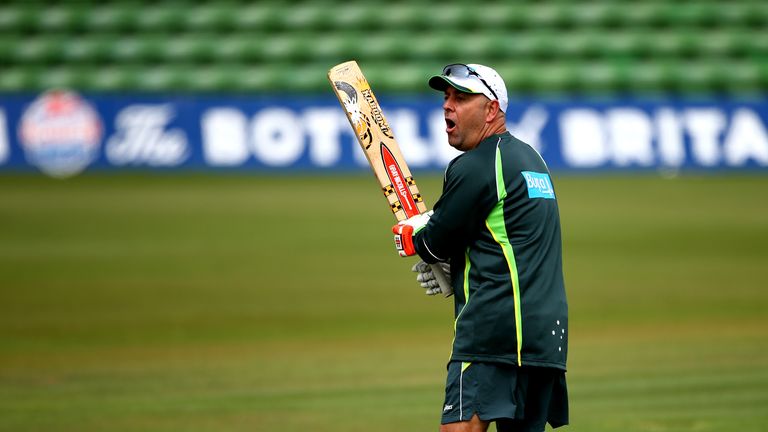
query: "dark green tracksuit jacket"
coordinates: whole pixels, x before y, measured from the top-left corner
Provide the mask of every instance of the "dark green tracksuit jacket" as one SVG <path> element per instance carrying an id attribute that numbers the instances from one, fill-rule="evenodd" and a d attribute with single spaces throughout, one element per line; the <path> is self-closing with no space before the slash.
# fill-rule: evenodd
<path id="1" fill-rule="evenodd" d="M 561 232 L 557 200 L 546 164 L 533 148 L 505 132 L 485 139 L 476 148 L 457 157 L 447 166 L 442 194 L 427 225 L 415 235 L 414 242 L 418 255 L 428 263 L 450 260 L 451 278 L 455 299 L 455 333 L 451 361 L 476 362 L 490 362 L 566 369 L 568 329 L 567 306 L 562 270 Z"/>

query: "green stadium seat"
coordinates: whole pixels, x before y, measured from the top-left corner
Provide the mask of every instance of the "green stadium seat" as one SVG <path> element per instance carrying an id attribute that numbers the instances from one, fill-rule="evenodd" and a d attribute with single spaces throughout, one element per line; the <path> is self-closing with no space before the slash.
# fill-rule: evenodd
<path id="1" fill-rule="evenodd" d="M 743 39 L 739 37 L 740 35 L 734 32 L 725 32 L 719 29 L 713 31 L 704 33 L 697 37 L 692 38 L 695 45 L 696 54 L 700 57 L 718 58 L 737 57 L 741 56 L 752 50 L 747 44 L 748 40 Z"/>
<path id="2" fill-rule="evenodd" d="M 305 35 L 304 46 L 307 47 L 305 58 L 317 61 L 336 59 L 352 58 L 363 59 L 367 58 L 368 53 L 367 47 L 360 43 L 360 35 L 355 36 L 339 34 L 322 34 L 313 37 L 312 35 Z"/>
<path id="3" fill-rule="evenodd" d="M 426 90 L 426 78 L 430 74 L 434 74 L 438 67 L 432 68 L 427 68 L 421 65 L 417 65 L 410 63 L 403 63 L 393 64 L 388 62 L 384 62 L 379 59 L 359 63 L 365 68 L 366 76 L 371 86 L 375 88 L 377 92 L 402 92 L 403 86 L 419 89 Z"/>
<path id="4" fill-rule="evenodd" d="M 739 61 L 737 62 L 730 62 L 726 65 L 718 65 L 719 69 L 719 78 L 723 81 L 722 86 L 724 90 L 737 93 L 746 93 L 759 94 L 761 85 L 763 85 L 761 75 L 760 63 L 748 61 Z"/>
<path id="5" fill-rule="evenodd" d="M 56 5 L 45 5 L 40 15 L 37 25 L 39 33 L 77 33 L 85 30 L 87 13 L 85 6 L 77 4 L 58 4 Z"/>
<path id="6" fill-rule="evenodd" d="M 39 36 L 27 36 L 20 42 L 14 43 L 8 59 L 14 63 L 23 65 L 28 64 L 32 65 L 51 64 L 59 62 L 62 56 L 62 46 L 63 42 L 59 37 L 58 39 Z"/>
<path id="7" fill-rule="evenodd" d="M 271 64 L 257 63 L 243 67 L 236 67 L 232 69 L 237 73 L 237 79 L 238 87 L 248 91 L 275 94 L 283 93 L 285 91 L 290 91 L 292 83 L 284 78 L 288 76 L 287 71 L 298 68 L 296 65 L 284 63 L 278 64 Z"/>
<path id="8" fill-rule="evenodd" d="M 298 30 L 306 32 L 310 32 L 321 31 L 327 28 L 329 21 L 333 19 L 332 15 L 335 14 L 335 10 L 324 5 L 320 4 L 307 3 L 298 5 L 291 9 L 291 13 L 283 14 L 279 14 L 279 20 L 280 28 L 288 30 Z"/>
<path id="9" fill-rule="evenodd" d="M 726 7 L 721 7 L 717 12 L 717 19 L 715 25 L 722 28 L 735 30 L 740 29 L 749 30 L 753 31 L 757 29 L 761 29 L 765 30 L 765 26 L 768 26 L 768 12 L 763 2 L 757 1 L 736 1 L 731 3 Z"/>
<path id="10" fill-rule="evenodd" d="M 110 34 L 135 31 L 140 27 L 139 23 L 143 21 L 143 18 L 146 12 L 141 10 L 135 5 L 123 5 L 111 3 L 105 3 L 93 7 L 84 18 L 84 25 L 90 32 Z"/>
<path id="11" fill-rule="evenodd" d="M 608 27 L 615 23 L 620 21 L 621 10 L 608 3 L 596 2 L 586 3 L 568 6 L 564 13 L 571 24 L 573 28 L 597 29 L 603 27 Z"/>
<path id="12" fill-rule="evenodd" d="M 676 14 L 674 22 L 677 25 L 696 27 L 711 27 L 717 24 L 720 18 L 720 12 L 724 7 L 721 5 L 710 3 L 686 3 L 683 7 L 671 8 L 669 10 Z"/>
<path id="13" fill-rule="evenodd" d="M 0 75 L 0 92 L 13 92 L 18 91 L 21 89 L 28 90 L 36 88 L 31 79 L 32 71 L 32 67 L 4 67 L 3 71 Z"/>
<path id="14" fill-rule="evenodd" d="M 235 16 L 233 24 L 236 30 L 242 33 L 259 32 L 266 32 L 284 29 L 283 19 L 285 19 L 284 15 L 280 9 L 262 4 L 248 4 L 240 6 Z M 307 30 L 312 31 L 313 29 L 308 27 Z"/>
<path id="15" fill-rule="evenodd" d="M 185 13 L 181 15 L 185 28 L 189 31 L 193 32 L 202 31 L 228 31 L 237 27 L 236 18 L 238 11 L 238 6 L 225 3 L 219 4 L 205 3 L 187 8 Z"/>
<path id="16" fill-rule="evenodd" d="M 637 92 L 641 92 L 658 91 L 660 82 L 665 86 L 671 85 L 674 81 L 674 77 L 668 65 L 663 62 L 652 60 L 646 61 L 634 62 L 623 69 L 621 79 L 623 78 L 625 87 L 629 90 Z"/>
<path id="17" fill-rule="evenodd" d="M 45 67 L 44 72 L 37 75 L 37 86 L 42 89 L 63 88 L 75 88 L 80 87 L 75 84 L 79 74 L 74 68 L 57 66 L 58 67 Z"/>
<path id="18" fill-rule="evenodd" d="M 257 60 L 263 58 L 261 55 L 261 47 L 263 44 L 263 38 L 250 38 L 237 34 L 233 34 L 214 38 L 207 38 L 216 45 L 212 51 L 213 61 L 236 62 L 236 61 L 247 62 Z"/>
<path id="19" fill-rule="evenodd" d="M 346 30 L 359 29 L 359 28 L 372 19 L 372 8 L 367 7 L 363 4 L 357 3 L 351 3 L 346 7 L 342 8 L 332 15 L 330 23 L 333 28 Z"/>
<path id="20" fill-rule="evenodd" d="M 571 71 L 571 79 L 568 90 L 578 93 L 602 93 L 612 89 L 618 89 L 624 77 L 623 69 L 614 62 L 608 62 L 600 59 L 596 59 L 591 61 L 585 62 L 580 61 L 572 63 L 569 67 Z"/>
<path id="21" fill-rule="evenodd" d="M 21 31 L 19 22 L 21 14 L 19 10 L 13 6 L 5 5 L 0 5 L 0 32 L 7 33 L 20 33 Z"/>
<path id="22" fill-rule="evenodd" d="M 565 16 L 562 8 L 559 4 L 541 2 L 537 3 L 528 4 L 521 7 L 516 11 L 521 17 L 521 24 L 533 29 L 551 28 L 557 26 Z"/>
<path id="23" fill-rule="evenodd" d="M 264 57 L 274 61 L 299 60 L 306 58 L 306 53 L 313 47 L 294 35 L 285 34 L 270 36 L 265 42 L 263 46 L 263 51 Z"/>
<path id="24" fill-rule="evenodd" d="M 470 19 L 472 15 L 467 13 L 467 8 L 461 5 L 451 4 L 445 4 L 438 7 L 434 7 L 423 13 L 428 13 L 429 18 L 423 22 L 433 28 L 442 29 L 440 30 L 472 27 Z"/>
<path id="25" fill-rule="evenodd" d="M 517 3 L 506 4 L 504 3 L 492 3 L 479 7 L 467 7 L 463 13 L 466 15 L 461 19 L 464 21 L 473 29 L 479 30 L 484 29 L 503 29 L 508 30 L 517 28 L 519 25 L 518 21 L 522 19 L 518 13 L 515 13 L 515 7 L 519 7 Z M 481 31 L 477 33 L 485 33 Z"/>
<path id="26" fill-rule="evenodd" d="M 495 41 L 493 45 L 497 51 L 497 57 L 505 57 L 516 58 L 520 60 L 539 58 L 550 55 L 549 49 L 550 45 L 546 38 L 540 33 L 526 32 L 521 32 L 511 35 L 507 38 L 500 38 Z"/>
<path id="27" fill-rule="evenodd" d="M 163 33 L 169 34 L 172 33 L 177 33 L 184 30 L 186 9 L 183 5 L 165 4 L 160 3 L 151 8 L 151 13 L 147 13 L 138 20 L 127 23 L 138 32 Z"/>
<path id="28" fill-rule="evenodd" d="M 150 63 L 152 60 L 160 58 L 159 52 L 159 46 L 153 38 L 130 35 L 125 35 L 112 40 L 112 49 L 109 53 L 109 61 L 116 63 Z"/>
<path id="29" fill-rule="evenodd" d="M 514 61 L 502 63 L 496 66 L 497 70 L 504 78 L 510 98 L 514 98 L 518 95 L 526 94 L 531 92 L 535 72 L 534 68 L 529 65 Z"/>
<path id="30" fill-rule="evenodd" d="M 112 43 L 105 42 L 103 38 L 98 39 L 91 37 L 78 36 L 70 38 L 61 51 L 64 61 L 68 63 L 78 63 L 102 61 L 107 58 L 107 54 L 112 47 Z"/>
<path id="31" fill-rule="evenodd" d="M 386 7 L 386 13 L 381 13 L 360 29 L 363 30 L 370 28 L 382 31 L 423 31 L 430 28 L 432 20 L 430 12 L 430 5 L 406 3 L 394 3 Z"/>
<path id="32" fill-rule="evenodd" d="M 566 91 L 574 87 L 577 80 L 578 71 L 574 65 L 562 62 L 543 62 L 534 65 L 532 69 L 531 80 L 530 84 L 532 91 L 540 93 L 559 92 Z"/>
<path id="33" fill-rule="evenodd" d="M 23 6 L 6 4 L 0 6 L 0 30 L 12 34 L 17 34 L 21 35 L 34 32 L 37 28 L 40 16 L 36 9 L 27 5 Z"/>
<path id="34" fill-rule="evenodd" d="M 7 36 L 0 34 L 0 67 L 8 63 L 13 59 L 14 52 L 17 45 L 17 41 Z"/>
<path id="35" fill-rule="evenodd" d="M 85 89 L 97 91 L 117 91 L 127 89 L 137 89 L 141 80 L 140 74 L 130 67 L 125 65 L 118 66 L 112 65 L 99 65 L 96 72 L 88 74 L 90 78 Z"/>

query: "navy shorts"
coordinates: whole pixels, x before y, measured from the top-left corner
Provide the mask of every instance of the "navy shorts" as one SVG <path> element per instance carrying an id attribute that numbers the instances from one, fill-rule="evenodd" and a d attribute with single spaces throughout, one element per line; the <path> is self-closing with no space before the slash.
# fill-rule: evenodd
<path id="1" fill-rule="evenodd" d="M 470 420 L 476 413 L 481 420 L 495 422 L 498 432 L 542 432 L 547 422 L 554 428 L 568 424 L 568 401 L 565 371 L 553 368 L 505 365 L 497 363 L 481 363 L 451 362 L 448 366 L 446 393 L 441 423 L 444 424 Z"/>

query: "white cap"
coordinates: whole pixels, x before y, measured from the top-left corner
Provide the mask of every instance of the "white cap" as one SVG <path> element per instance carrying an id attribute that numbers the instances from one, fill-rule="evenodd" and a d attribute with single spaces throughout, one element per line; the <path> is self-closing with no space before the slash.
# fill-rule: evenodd
<path id="1" fill-rule="evenodd" d="M 498 100 L 501 112 L 506 112 L 508 105 L 508 97 L 506 87 L 504 82 L 500 75 L 493 69 L 487 66 L 476 64 L 455 64 L 444 67 L 443 74 L 432 76 L 428 83 L 430 87 L 436 90 L 444 91 L 449 85 L 462 92 L 476 94 L 484 94 L 489 100 Z M 469 73 L 464 74 L 456 73 L 456 69 L 468 68 Z"/>

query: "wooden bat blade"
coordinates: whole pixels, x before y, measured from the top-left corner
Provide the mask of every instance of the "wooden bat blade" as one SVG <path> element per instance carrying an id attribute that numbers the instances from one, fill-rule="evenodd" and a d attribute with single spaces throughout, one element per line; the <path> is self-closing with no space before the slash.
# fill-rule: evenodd
<path id="1" fill-rule="evenodd" d="M 378 181 L 394 215 L 398 221 L 426 212 L 427 208 L 402 154 L 393 133 L 369 84 L 356 61 L 348 61 L 335 66 L 328 71 L 328 79 L 355 133 L 357 139 Z M 447 277 L 439 265 L 430 266 L 446 298 L 452 294 L 452 289 Z"/>
<path id="2" fill-rule="evenodd" d="M 403 220 L 421 213 L 427 210 L 417 186 L 403 157 L 399 146 L 378 102 L 356 61 L 349 61 L 333 67 L 327 75 L 341 106 L 345 111 L 359 143 L 397 219 Z"/>

